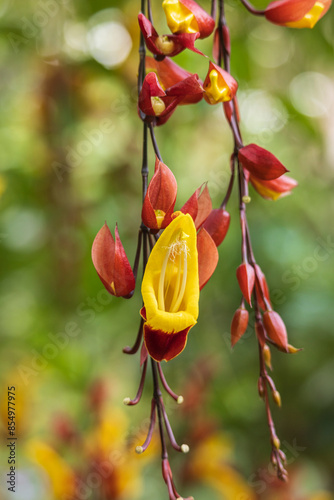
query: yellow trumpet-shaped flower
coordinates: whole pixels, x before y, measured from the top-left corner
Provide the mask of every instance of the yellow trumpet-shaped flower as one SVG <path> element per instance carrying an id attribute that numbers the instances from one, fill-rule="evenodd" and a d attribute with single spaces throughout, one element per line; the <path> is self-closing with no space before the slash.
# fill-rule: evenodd
<path id="1" fill-rule="evenodd" d="M 165 12 L 166 17 L 168 26 L 173 33 L 195 33 L 199 31 L 199 27 L 196 19 L 193 12 L 192 12 L 184 5 L 178 0 L 164 0 L 162 5 Z"/>
<path id="2" fill-rule="evenodd" d="M 148 260 L 142 284 L 142 293 L 144 306 L 142 314 L 145 320 L 144 329 L 144 339 L 148 352 L 155 360 L 160 361 L 164 359 L 168 361 L 178 355 L 185 347 L 187 340 L 187 335 L 191 327 L 195 325 L 198 317 L 199 286 L 198 265 L 198 257 L 196 241 L 196 229 L 190 214 L 181 214 L 168 225 L 154 247 Z"/>

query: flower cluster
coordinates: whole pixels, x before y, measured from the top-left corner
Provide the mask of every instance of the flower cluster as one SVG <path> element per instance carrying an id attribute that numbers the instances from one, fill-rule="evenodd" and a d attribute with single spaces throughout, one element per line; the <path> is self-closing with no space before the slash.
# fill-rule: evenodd
<path id="1" fill-rule="evenodd" d="M 141 168 L 143 192 L 143 201 L 135 262 L 131 269 L 116 227 L 114 239 L 106 223 L 95 238 L 92 250 L 93 263 L 104 286 L 114 296 L 128 298 L 134 293 L 140 257 L 143 256 L 143 274 L 141 289 L 143 304 L 138 334 L 133 347 L 126 347 L 123 352 L 134 355 L 140 349 L 141 378 L 135 399 L 125 398 L 124 403 L 131 406 L 139 402 L 142 394 L 149 360 L 152 368 L 153 390 L 149 429 L 144 444 L 135 448 L 138 453 L 145 451 L 151 442 L 156 420 L 158 420 L 162 452 L 162 473 L 171 500 L 181 499 L 175 487 L 168 457 L 165 433 L 174 449 L 186 453 L 190 449 L 186 444 L 178 445 L 169 422 L 160 389 L 161 385 L 174 400 L 181 404 L 183 398 L 174 393 L 167 384 L 160 362 L 172 360 L 184 350 L 190 329 L 196 324 L 199 312 L 199 293 L 212 275 L 218 263 L 218 247 L 226 236 L 231 221 L 227 208 L 235 182 L 238 184 L 241 237 L 241 262 L 235 273 L 241 292 L 241 300 L 231 322 L 231 345 L 235 345 L 248 329 L 249 309 L 253 309 L 255 318 L 255 331 L 259 347 L 260 374 L 258 391 L 265 404 L 272 448 L 271 460 L 279 478 L 286 481 L 285 460 L 272 418 L 269 399 L 270 392 L 275 404 L 280 405 L 280 395 L 266 368 L 271 369 L 270 344 L 286 354 L 299 351 L 288 343 L 286 327 L 280 315 L 273 310 L 266 278 L 254 256 L 247 217 L 247 207 L 250 201 L 249 185 L 264 199 L 275 200 L 290 194 L 298 182 L 285 174 L 289 171 L 272 153 L 256 144 L 244 145 L 239 125 L 240 119 L 237 100 L 238 85 L 230 70 L 231 43 L 224 12 L 224 0 L 219 2 L 218 22 L 215 21 L 217 2 L 213 0 L 211 16 L 193 0 L 163 0 L 162 4 L 170 34 L 159 35 L 154 25 L 150 2 L 142 1 L 142 10 L 138 17 L 141 35 L 140 58 L 138 76 L 138 113 L 143 125 L 144 142 Z M 231 129 L 234 145 L 231 157 L 231 178 L 221 205 L 213 209 L 207 186 L 203 183 L 179 210 L 175 210 L 177 194 L 177 183 L 173 173 L 162 160 L 155 135 L 155 127 L 164 125 L 179 106 L 199 103 L 203 99 L 210 105 L 222 103 L 226 119 Z M 331 0 L 279 0 L 270 3 L 264 11 L 257 10 L 246 0 L 240 0 L 250 12 L 278 25 L 297 28 L 312 27 L 327 11 Z M 207 57 L 195 45 L 196 41 L 213 35 L 213 59 L 203 80 L 195 73 L 188 72 L 171 59 L 186 49 L 192 51 L 195 57 Z M 148 147 L 149 132 L 156 159 L 154 173 L 149 183 Z M 146 56 L 146 48 L 151 52 L 152 56 Z"/>

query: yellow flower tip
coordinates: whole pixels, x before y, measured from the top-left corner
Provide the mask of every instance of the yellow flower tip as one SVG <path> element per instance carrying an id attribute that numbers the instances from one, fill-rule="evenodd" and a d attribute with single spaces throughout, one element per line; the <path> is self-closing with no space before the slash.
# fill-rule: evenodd
<path id="1" fill-rule="evenodd" d="M 173 41 L 173 40 L 168 39 L 168 37 L 164 35 L 163 36 L 159 36 L 156 41 L 156 46 L 163 54 L 167 56 L 172 53 L 175 49 L 175 45 Z"/>
<path id="2" fill-rule="evenodd" d="M 188 453 L 190 449 L 188 445 L 187 444 L 183 444 L 182 443 L 181 448 L 182 453 L 186 454 L 187 453 Z"/>
<path id="3" fill-rule="evenodd" d="M 135 452 L 138 454 L 142 454 L 143 452 L 144 451 L 142 446 L 138 446 L 135 448 Z"/>
<path id="4" fill-rule="evenodd" d="M 116 292 L 114 282 L 111 282 L 110 286 L 114 294 L 116 295 Z"/>
<path id="5" fill-rule="evenodd" d="M 272 395 L 273 397 L 274 402 L 275 402 L 278 407 L 281 407 L 281 397 L 279 392 L 278 391 L 274 391 Z"/>
<path id="6" fill-rule="evenodd" d="M 131 399 L 128 397 L 127 397 L 123 399 L 123 403 L 124 405 L 128 405 L 130 403 Z"/>
<path id="7" fill-rule="evenodd" d="M 222 76 L 218 74 L 218 70 L 212 69 L 209 75 L 210 82 L 204 87 L 205 93 L 205 98 L 209 104 L 216 104 L 220 102 L 225 102 L 231 100 L 231 94 L 230 90 Z"/>
<path id="8" fill-rule="evenodd" d="M 184 399 L 182 395 L 178 396 L 177 400 L 177 404 L 180 405 L 184 402 Z"/>
<path id="9" fill-rule="evenodd" d="M 323 3 L 318 1 L 314 5 L 310 11 L 301 19 L 297 21 L 289 22 L 285 23 L 286 27 L 299 28 L 308 28 L 312 29 L 318 21 L 320 18 L 325 6 Z"/>
<path id="10" fill-rule="evenodd" d="M 198 24 L 194 15 L 192 12 L 177 0 L 164 0 L 162 6 L 165 13 L 168 26 L 173 33 L 195 33 L 199 31 Z"/>
<path id="11" fill-rule="evenodd" d="M 251 201 L 251 197 L 247 195 L 246 197 L 246 195 L 242 197 L 242 201 L 246 204 L 249 204 Z"/>
<path id="12" fill-rule="evenodd" d="M 280 449 L 280 441 L 278 437 L 276 436 L 274 436 L 273 440 L 272 438 L 272 443 L 274 447 L 278 450 Z"/>
<path id="13" fill-rule="evenodd" d="M 154 210 L 157 222 L 158 227 L 160 230 L 163 221 L 166 215 L 164 211 L 157 209 L 159 210 Z"/>
<path id="14" fill-rule="evenodd" d="M 165 106 L 164 102 L 157 96 L 153 96 L 155 97 L 151 97 L 151 104 L 154 112 L 156 116 L 158 116 L 162 114 L 166 107 Z"/>

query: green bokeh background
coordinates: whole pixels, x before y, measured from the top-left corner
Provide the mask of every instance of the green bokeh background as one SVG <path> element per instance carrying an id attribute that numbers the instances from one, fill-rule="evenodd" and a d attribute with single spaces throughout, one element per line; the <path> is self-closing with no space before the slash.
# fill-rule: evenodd
<path id="1" fill-rule="evenodd" d="M 90 260 L 91 242 L 106 219 L 112 229 L 117 221 L 121 237 L 131 263 L 134 257 L 141 207 L 141 152 L 142 130 L 136 111 L 136 81 L 138 58 L 137 1 L 58 0 L 56 13 L 49 16 L 44 26 L 38 26 L 40 6 L 35 1 L 3 0 L 0 6 L 0 160 L 2 193 L 0 215 L 1 288 L 1 351 L 0 355 L 1 395 L 5 399 L 7 380 L 28 395 L 22 429 L 21 468 L 27 467 L 23 449 L 25 439 L 33 435 L 49 440 L 52 417 L 57 412 L 68 412 L 80 428 L 85 429 L 84 399 L 90 385 L 99 377 L 109 381 L 113 403 L 120 406 L 124 396 L 135 394 L 138 377 L 138 359 L 122 355 L 122 348 L 134 342 L 141 303 L 139 288 L 131 301 L 107 298 Z M 334 194 L 334 20 L 332 11 L 312 30 L 295 30 L 276 27 L 250 15 L 237 0 L 229 0 L 225 9 L 232 39 L 232 72 L 238 82 L 244 143 L 255 142 L 276 154 L 300 184 L 293 195 L 275 202 L 265 201 L 252 191 L 248 214 L 256 258 L 268 279 L 275 307 L 287 324 L 291 344 L 305 349 L 294 357 L 273 352 L 274 378 L 283 400 L 282 411 L 273 409 L 280 439 L 303 448 L 296 461 L 305 468 L 307 478 L 294 498 L 307 498 L 312 491 L 333 489 L 334 400 L 333 315 L 334 291 Z M 196 361 L 204 356 L 217 367 L 214 380 L 208 385 L 206 415 L 217 420 L 235 444 L 235 464 L 246 479 L 268 462 L 269 445 L 263 405 L 256 393 L 258 369 L 257 348 L 252 327 L 232 352 L 229 346 L 229 324 L 241 297 L 234 273 L 240 262 L 240 238 L 236 195 L 230 200 L 231 228 L 221 248 L 218 269 L 201 294 L 199 323 L 191 332 L 187 349 L 164 368 L 171 386 L 181 392 Z M 214 206 L 219 206 L 226 188 L 232 141 L 221 107 L 212 107 L 204 102 L 177 110 L 170 121 L 155 132 L 163 158 L 178 180 L 177 208 L 181 207 L 197 187 L 207 180 Z M 81 46 L 79 33 L 91 30 L 93 25 L 108 19 L 122 23 L 134 43 L 128 57 L 118 66 L 106 68 Z M 204 79 L 209 61 L 193 53 L 183 52 L 175 60 Z M 57 333 L 64 332 L 70 322 L 75 322 L 77 335 L 54 354 L 47 347 Z M 139 406 L 128 411 L 134 425 L 149 413 L 150 383 Z M 157 31 L 167 32 L 159 2 L 153 2 Z M 156 493 L 147 477 L 148 498 L 166 498 L 163 484 Z M 211 40 L 199 41 L 197 46 L 209 55 L 211 51 Z M 177 436 L 182 426 L 180 413 L 172 414 Z M 77 153 L 75 166 L 68 163 L 68 153 Z M 2 452 L 0 470 L 6 471 L 6 452 Z M 108 119 L 109 130 L 94 136 Z M 29 499 L 28 493 L 21 490 L 16 498 Z M 150 176 L 155 164 L 150 150 Z M 195 498 L 206 498 L 205 493 L 194 494 Z M 158 462 L 153 474 L 160 475 Z M 0 494 L 7 499 L 5 486 Z M 77 49 L 70 42 L 75 37 Z"/>

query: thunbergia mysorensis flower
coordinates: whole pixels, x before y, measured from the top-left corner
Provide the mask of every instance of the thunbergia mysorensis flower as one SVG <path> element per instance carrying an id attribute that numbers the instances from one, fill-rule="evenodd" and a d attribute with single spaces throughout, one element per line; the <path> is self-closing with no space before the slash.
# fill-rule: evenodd
<path id="1" fill-rule="evenodd" d="M 210 61 L 209 68 L 208 72 L 203 84 L 204 92 L 204 98 L 208 103 L 213 105 L 219 103 L 227 102 L 233 99 L 237 91 L 238 85 L 234 78 L 226 71 L 219 66 L 215 64 Z"/>
<path id="2" fill-rule="evenodd" d="M 146 266 L 141 289 L 144 305 L 143 316 L 145 320 L 144 329 L 144 338 L 147 350 L 151 357 L 158 361 L 164 360 L 169 361 L 182 352 L 186 344 L 189 330 L 196 324 L 198 315 L 199 287 L 198 264 L 198 258 L 196 242 L 196 229 L 190 214 L 179 214 L 167 227 L 159 238 L 151 253 Z"/>
<path id="3" fill-rule="evenodd" d="M 166 57 L 160 61 L 154 58 L 148 56 L 146 59 L 146 69 L 147 73 L 151 72 L 155 72 L 162 89 L 165 90 L 176 84 L 181 82 L 192 76 L 192 74 L 181 67 L 168 57 Z M 203 98 L 203 92 L 190 94 L 185 96 L 178 104 L 179 105 L 195 104 Z M 199 78 L 198 82 L 202 87 L 202 82 Z"/>
<path id="4" fill-rule="evenodd" d="M 156 157 L 155 168 L 155 172 L 149 184 L 147 192 L 143 202 L 142 215 L 142 221 L 147 227 L 154 231 L 158 231 L 164 228 L 171 222 L 175 204 L 177 192 L 177 185 L 175 177 L 169 168 Z"/>
<path id="5" fill-rule="evenodd" d="M 115 230 L 115 241 L 106 223 L 105 223 L 96 236 L 93 243 L 92 250 L 92 258 L 94 266 L 103 284 L 109 293 L 115 296 L 127 298 L 131 297 L 135 287 L 135 280 L 133 272 L 120 239 L 117 224 Z"/>
<path id="6" fill-rule="evenodd" d="M 272 200 L 276 200 L 285 196 L 291 194 L 292 189 L 298 185 L 298 182 L 294 179 L 288 176 L 282 176 L 276 179 L 270 180 L 268 181 L 260 179 L 250 174 L 249 179 L 254 188 L 263 198 Z"/>
<path id="7" fill-rule="evenodd" d="M 267 181 L 276 179 L 288 171 L 280 161 L 271 153 L 265 149 L 255 144 L 250 144 L 243 147 L 239 150 L 238 158 L 244 168 L 248 170 L 250 174 L 255 176 L 260 179 Z"/>
<path id="8" fill-rule="evenodd" d="M 166 17 L 168 26 L 172 32 L 176 34 L 183 33 L 195 33 L 199 32 L 199 38 L 207 38 L 213 31 L 215 26 L 215 22 L 213 18 L 193 0 L 164 0 L 162 4 Z"/>
<path id="9" fill-rule="evenodd" d="M 316 23 L 324 16 L 330 7 L 332 2 L 331 0 L 277 0 L 269 4 L 265 10 L 265 15 L 266 19 L 275 24 L 295 28 L 313 28 Z"/>
<path id="10" fill-rule="evenodd" d="M 200 99 L 203 94 L 203 90 L 197 74 L 192 75 L 164 90 L 159 83 L 157 76 L 154 72 L 151 72 L 146 75 L 139 95 L 138 104 L 139 109 L 148 117 L 154 120 L 157 125 L 162 125 L 167 121 L 175 110 L 176 106 L 182 102 L 183 100 L 192 96 L 197 96 L 196 102 Z"/>
<path id="11" fill-rule="evenodd" d="M 147 47 L 154 55 L 161 57 L 168 56 L 172 57 L 178 54 L 187 48 L 201 55 L 205 55 L 194 46 L 195 41 L 200 37 L 200 32 L 192 33 L 184 33 L 168 35 L 159 35 L 150 21 L 141 13 L 138 16 L 139 25 Z"/>

